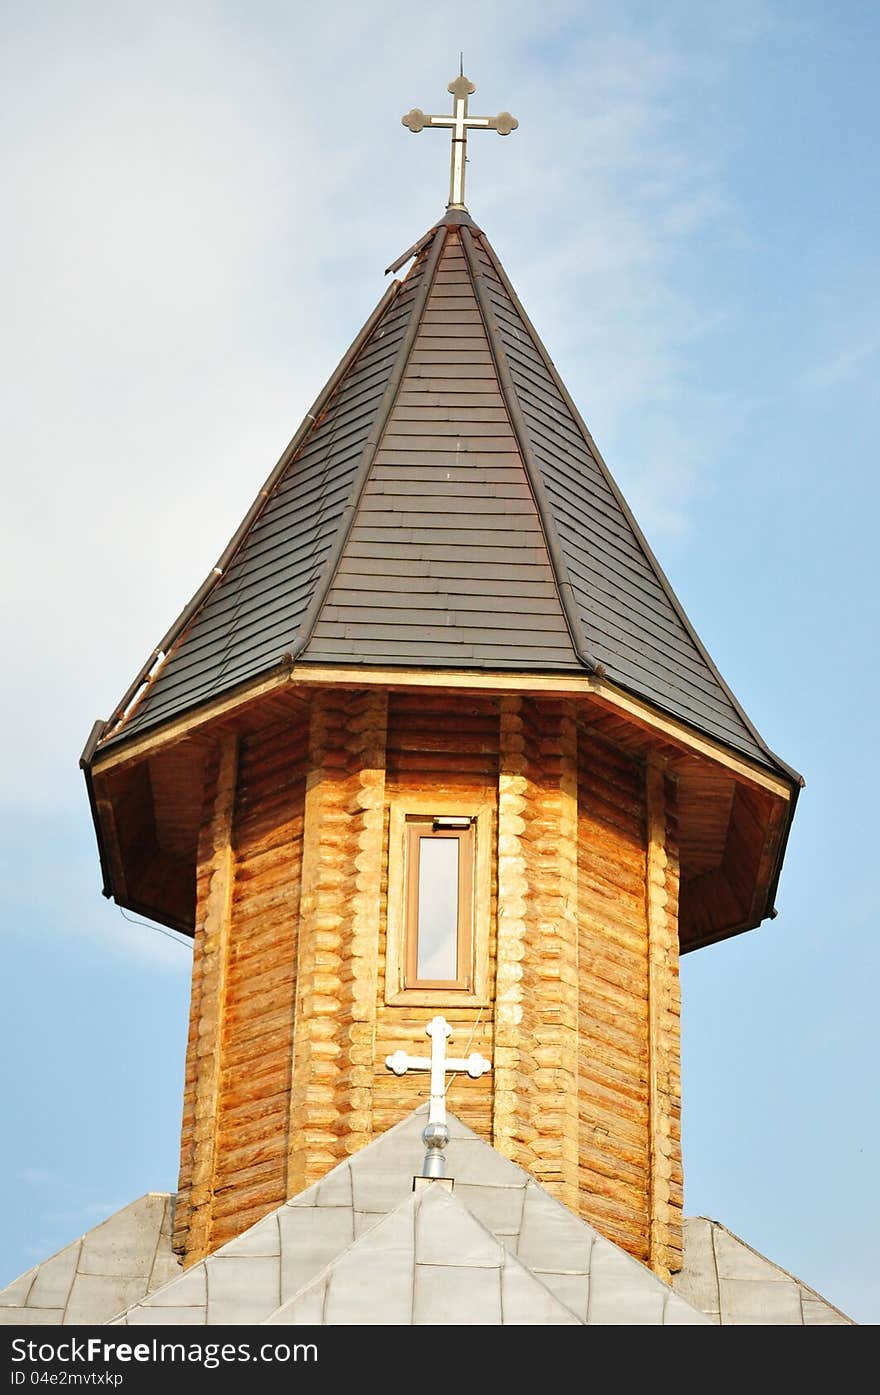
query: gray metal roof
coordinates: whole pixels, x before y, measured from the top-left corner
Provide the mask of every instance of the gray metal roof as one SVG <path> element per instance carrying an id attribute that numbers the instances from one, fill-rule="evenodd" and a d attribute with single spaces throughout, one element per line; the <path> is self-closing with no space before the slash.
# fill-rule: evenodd
<path id="1" fill-rule="evenodd" d="M 449 1192 L 433 1185 L 412 1195 L 337 1258 L 323 1273 L 265 1320 L 269 1325 L 318 1325 L 579 1325 L 580 1320 Z"/>
<path id="2" fill-rule="evenodd" d="M 804 1283 L 753 1249 L 719 1222 L 701 1216 L 684 1219 L 684 1268 L 673 1277 L 673 1286 L 680 1295 L 709 1315 L 717 1325 L 855 1325 L 851 1319 Z"/>
<path id="3" fill-rule="evenodd" d="M 163 1287 L 181 1272 L 181 1263 L 171 1248 L 171 1218 L 174 1199 L 166 1193 L 149 1193 L 122 1209 L 0 1290 L 0 1326 L 102 1324 L 152 1291 Z"/>
<path id="4" fill-rule="evenodd" d="M 444 1323 L 465 1321 L 461 1300 L 466 1292 L 473 1321 L 489 1325 L 504 1319 L 517 1322 L 681 1324 L 708 1325 L 707 1318 L 646 1268 L 553 1198 L 535 1180 L 450 1114 L 449 1172 L 454 1175 L 454 1193 L 412 1195 L 412 1178 L 422 1165 L 425 1106 L 333 1169 L 327 1176 L 113 1321 L 124 1325 L 259 1323 Z"/>
<path id="5" fill-rule="evenodd" d="M 485 236 L 465 214 L 451 213 L 421 242 L 407 279 L 387 294 L 318 400 L 212 575 L 144 667 L 106 728 L 105 741 L 151 728 L 274 668 L 281 661 L 416 667 L 551 671 L 603 670 L 609 679 L 697 729 L 776 769 L 780 764 L 751 725 L 705 652 L 629 512 Z"/>
<path id="6" fill-rule="evenodd" d="M 669 1286 L 551 1196 L 533 1178 L 450 1115 L 449 1167 L 455 1182 L 451 1196 L 440 1186 L 412 1194 L 412 1176 L 422 1165 L 424 1106 L 185 1273 L 171 1247 L 170 1196 L 153 1193 L 130 1205 L 0 1291 L 0 1325 L 116 1323 L 130 1325 L 248 1323 L 413 1323 L 690 1324 L 851 1325 L 851 1320 L 808 1287 L 746 1245 L 717 1222 L 699 1218 L 685 1219 L 684 1269 Z"/>

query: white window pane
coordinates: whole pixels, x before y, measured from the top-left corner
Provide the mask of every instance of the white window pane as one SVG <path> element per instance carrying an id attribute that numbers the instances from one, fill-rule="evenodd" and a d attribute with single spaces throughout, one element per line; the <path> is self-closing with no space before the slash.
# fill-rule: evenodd
<path id="1" fill-rule="evenodd" d="M 459 894 L 458 839 L 419 837 L 419 870 L 417 977 L 422 980 L 454 981 L 457 977 L 458 903 Z"/>

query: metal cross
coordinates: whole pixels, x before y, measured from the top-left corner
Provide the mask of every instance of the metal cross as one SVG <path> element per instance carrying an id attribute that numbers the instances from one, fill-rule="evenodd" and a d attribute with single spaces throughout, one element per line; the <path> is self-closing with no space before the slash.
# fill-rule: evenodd
<path id="1" fill-rule="evenodd" d="M 435 1016 L 426 1028 L 426 1033 L 432 1040 L 431 1057 L 412 1057 L 400 1049 L 386 1058 L 385 1066 L 400 1077 L 409 1070 L 430 1070 L 430 1100 L 428 1121 L 422 1135 L 426 1150 L 422 1175 L 428 1177 L 443 1177 L 445 1173 L 445 1156 L 442 1150 L 449 1141 L 445 1104 L 446 1086 L 445 1076 L 447 1071 L 465 1071 L 472 1078 L 477 1079 L 491 1069 L 491 1063 L 475 1052 L 462 1059 L 446 1058 L 446 1039 L 452 1035 L 452 1029 L 443 1016 Z"/>
<path id="2" fill-rule="evenodd" d="M 427 126 L 452 128 L 452 145 L 449 208 L 464 209 L 464 192 L 467 131 L 475 128 L 495 130 L 501 135 L 507 135 L 518 127 L 518 121 L 509 112 L 503 111 L 493 118 L 468 116 L 468 98 L 477 88 L 462 74 L 447 86 L 454 99 L 452 115 L 427 115 L 416 107 L 402 117 L 402 122 L 412 133 L 418 133 Z"/>

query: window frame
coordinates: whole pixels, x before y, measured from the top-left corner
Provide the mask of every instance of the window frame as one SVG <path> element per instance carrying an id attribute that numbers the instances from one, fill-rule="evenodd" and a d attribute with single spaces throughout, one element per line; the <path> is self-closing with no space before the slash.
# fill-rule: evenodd
<path id="1" fill-rule="evenodd" d="M 385 1003 L 418 1006 L 488 1005 L 489 937 L 491 902 L 491 846 L 494 806 L 447 794 L 416 797 L 402 795 L 390 801 L 389 822 L 388 887 L 386 931 Z M 466 817 L 472 820 L 468 829 L 439 830 L 433 836 L 455 836 L 461 845 L 471 843 L 470 876 L 462 876 L 461 859 L 459 866 L 458 976 L 455 981 L 420 981 L 414 976 L 417 968 L 417 926 L 418 880 L 412 877 L 412 848 L 433 818 Z M 461 912 L 464 896 L 470 911 L 469 924 L 463 923 Z"/>
<path id="2" fill-rule="evenodd" d="M 443 814 L 429 815 L 406 814 L 405 823 L 404 880 L 404 948 L 403 989 L 471 991 L 473 986 L 474 868 L 475 839 L 473 821 L 465 828 L 436 828 L 435 820 L 444 818 Z M 421 842 L 425 838 L 438 841 L 454 842 L 458 848 L 456 937 L 456 977 L 452 979 L 434 979 L 420 978 L 418 972 L 419 939 L 421 930 L 419 916 L 421 860 Z"/>

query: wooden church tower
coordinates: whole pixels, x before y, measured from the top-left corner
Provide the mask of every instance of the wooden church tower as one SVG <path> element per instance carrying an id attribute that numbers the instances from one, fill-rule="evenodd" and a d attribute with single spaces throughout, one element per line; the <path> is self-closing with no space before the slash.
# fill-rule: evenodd
<path id="1" fill-rule="evenodd" d="M 211 1252 L 408 1114 L 426 1095 L 426 1077 L 391 1075 L 385 1057 L 397 1049 L 425 1051 L 425 1023 L 439 1011 L 453 1024 L 456 1055 L 471 1045 L 493 1063 L 482 1079 L 456 1078 L 449 1104 L 465 1122 L 605 1234 L 666 1278 L 682 1263 L 678 955 L 756 926 L 774 911 L 774 893 L 800 778 L 766 747 L 714 666 L 660 569 L 485 235 L 463 208 L 464 140 L 474 125 L 509 133 L 513 117 L 469 118 L 469 81 L 452 82 L 453 114 L 403 118 L 413 132 L 436 124 L 453 130 L 452 188 L 448 213 L 389 270 L 399 272 L 306 417 L 211 574 L 153 653 L 108 721 L 96 724 L 83 757 L 108 897 L 195 938 L 175 1242 L 188 1264 Z"/>

